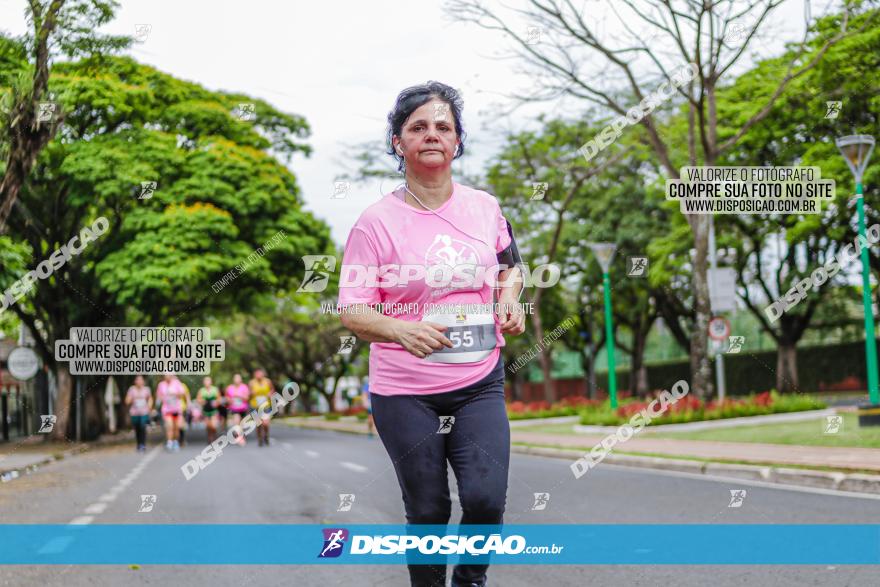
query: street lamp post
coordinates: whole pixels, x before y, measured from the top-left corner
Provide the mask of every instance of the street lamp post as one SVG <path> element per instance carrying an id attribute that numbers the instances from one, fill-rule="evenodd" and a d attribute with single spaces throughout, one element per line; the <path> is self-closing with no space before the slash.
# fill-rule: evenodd
<path id="1" fill-rule="evenodd" d="M 858 218 L 858 229 L 861 242 L 866 243 L 866 228 L 862 178 L 875 143 L 874 137 L 867 135 L 851 135 L 836 139 L 836 144 L 847 163 L 855 179 L 856 187 Z M 866 335 L 867 376 L 869 396 L 871 404 L 880 404 L 880 395 L 878 395 L 878 367 L 873 314 L 871 296 L 869 256 L 868 246 L 860 246 L 861 251 L 863 290 L 864 320 Z"/>
<path id="2" fill-rule="evenodd" d="M 609 268 L 617 246 L 612 243 L 592 243 L 590 246 L 603 272 L 604 311 L 605 315 L 606 339 L 606 351 L 608 358 L 609 398 L 612 410 L 617 408 L 616 364 L 615 360 L 611 303 Z"/>

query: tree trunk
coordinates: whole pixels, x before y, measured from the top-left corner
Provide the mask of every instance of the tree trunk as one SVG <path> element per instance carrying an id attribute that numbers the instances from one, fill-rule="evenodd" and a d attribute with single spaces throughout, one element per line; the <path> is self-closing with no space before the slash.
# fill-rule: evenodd
<path id="1" fill-rule="evenodd" d="M 313 410 L 312 400 L 311 396 L 310 391 L 307 386 L 303 383 L 300 387 L 301 391 L 299 398 L 302 402 L 304 411 L 307 413 L 311 413 Z"/>
<path id="2" fill-rule="evenodd" d="M 336 413 L 335 398 L 335 392 L 326 392 L 322 391 L 320 392 L 327 402 L 328 406 L 328 413 Z"/>
<path id="3" fill-rule="evenodd" d="M 777 349 L 776 388 L 779 392 L 792 392 L 797 390 L 798 386 L 797 356 L 796 343 L 784 342 L 780 342 Z"/>
<path id="4" fill-rule="evenodd" d="M 695 313 L 695 321 L 691 336 L 690 360 L 691 374 L 691 387 L 699 398 L 704 399 L 710 398 L 714 393 L 712 382 L 712 372 L 707 350 L 708 338 L 708 324 L 711 312 L 707 274 L 708 242 L 708 235 L 709 215 L 693 215 L 689 219 L 694 236 L 696 252 L 694 262 L 693 280 Z"/>
<path id="5" fill-rule="evenodd" d="M 581 353 L 581 364 L 584 374 L 585 388 L 586 392 L 585 394 L 588 399 L 594 399 L 595 392 L 594 381 L 594 376 L 592 360 L 592 353 L 589 345 L 585 345 L 584 352 Z"/>
<path id="6" fill-rule="evenodd" d="M 637 397 L 647 395 L 649 388 L 647 372 L 647 368 L 644 362 L 644 356 L 646 344 L 647 334 L 639 329 L 633 333 L 633 348 L 630 381 L 630 388 L 632 389 L 633 395 Z"/>
<path id="7" fill-rule="evenodd" d="M 551 377 L 552 363 L 552 358 L 550 354 L 550 349 L 540 345 L 539 350 L 539 360 L 542 370 L 544 380 L 543 387 L 544 385 L 545 400 L 549 403 L 555 402 L 555 392 L 554 383 Z M 542 321 L 540 312 L 535 312 L 532 321 L 535 338 L 539 344 L 543 339 L 544 335 Z"/>
<path id="8" fill-rule="evenodd" d="M 511 401 L 522 401 L 522 378 L 518 369 L 512 375 L 510 379 L 511 385 Z"/>
<path id="9" fill-rule="evenodd" d="M 62 441 L 72 437 L 70 428 L 71 420 L 70 415 L 73 408 L 72 397 L 73 399 L 73 380 L 70 374 L 67 363 L 57 363 L 55 373 L 57 385 L 57 395 L 54 410 L 56 417 L 56 421 L 50 437 L 54 440 Z"/>
<path id="10" fill-rule="evenodd" d="M 105 409 L 103 398 L 103 390 L 92 385 L 85 388 L 86 390 L 82 399 L 83 415 L 83 426 L 82 435 L 84 440 L 93 440 L 99 437 L 101 433 L 106 430 Z"/>

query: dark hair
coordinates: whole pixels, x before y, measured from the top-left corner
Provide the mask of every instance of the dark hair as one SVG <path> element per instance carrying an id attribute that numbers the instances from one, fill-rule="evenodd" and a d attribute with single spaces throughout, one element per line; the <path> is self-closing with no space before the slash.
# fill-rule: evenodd
<path id="1" fill-rule="evenodd" d="M 398 171 L 404 171 L 404 159 L 396 153 L 392 140 L 393 135 L 400 136 L 403 125 L 413 112 L 433 98 L 439 99 L 449 105 L 454 119 L 454 126 L 460 142 L 453 160 L 464 155 L 466 134 L 463 128 L 461 120 L 461 112 L 463 108 L 463 101 L 458 91 L 450 86 L 434 81 L 428 81 L 427 83 L 407 88 L 398 95 L 394 106 L 388 117 L 389 124 L 386 138 L 388 147 L 387 154 L 391 155 L 398 160 Z"/>

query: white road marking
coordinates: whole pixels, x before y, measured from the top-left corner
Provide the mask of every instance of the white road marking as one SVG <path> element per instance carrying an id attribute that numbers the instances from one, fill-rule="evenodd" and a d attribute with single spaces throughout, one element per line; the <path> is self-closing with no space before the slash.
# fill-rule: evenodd
<path id="1" fill-rule="evenodd" d="M 319 457 L 319 453 L 316 452 L 311 450 L 306 450 L 304 451 L 306 455 L 312 458 L 317 458 Z"/>
<path id="2" fill-rule="evenodd" d="M 86 514 L 98 514 L 102 513 L 108 507 L 108 503 L 99 502 L 90 505 L 84 510 Z"/>
<path id="3" fill-rule="evenodd" d="M 136 479 L 147 465 L 159 454 L 160 447 L 156 446 L 132 469 L 127 476 L 119 480 L 115 486 L 99 498 L 98 502 L 90 505 L 83 512 L 87 514 L 100 514 L 104 512 L 108 506 L 110 502 L 114 501 L 122 491 Z M 68 525 L 89 525 L 94 519 L 94 515 L 86 515 L 75 518 Z M 44 548 L 50 548 L 51 542 L 44 546 Z"/>
<path id="4" fill-rule="evenodd" d="M 37 554 L 56 554 L 64 551 L 73 540 L 73 536 L 65 536 L 61 537 L 55 537 L 40 548 Z"/>
<path id="5" fill-rule="evenodd" d="M 339 463 L 346 468 L 354 471 L 363 473 L 368 471 L 368 467 L 349 462 L 343 461 Z"/>

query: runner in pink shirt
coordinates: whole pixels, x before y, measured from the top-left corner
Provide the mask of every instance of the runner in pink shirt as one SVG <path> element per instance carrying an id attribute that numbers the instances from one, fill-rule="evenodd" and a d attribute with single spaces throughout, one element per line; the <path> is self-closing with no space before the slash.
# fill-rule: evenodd
<path id="1" fill-rule="evenodd" d="M 233 378 L 233 383 L 226 387 L 225 392 L 226 401 L 229 412 L 233 415 L 234 421 L 233 425 L 238 425 L 249 409 L 250 388 L 244 383 L 240 374 L 236 373 Z M 242 446 L 246 444 L 244 433 L 239 436 L 238 444 Z"/>
<path id="2" fill-rule="evenodd" d="M 129 406 L 129 412 L 133 428 L 135 429 L 137 450 L 139 452 L 144 452 L 146 447 L 146 429 L 149 419 L 149 415 L 153 405 L 153 400 L 150 388 L 145 385 L 144 377 L 140 375 L 135 377 L 134 384 L 127 391 L 125 399 L 125 404 Z"/>
<path id="3" fill-rule="evenodd" d="M 506 498 L 510 445 L 510 435 L 504 399 L 504 370 L 500 352 L 505 334 L 516 335 L 524 331 L 524 313 L 517 303 L 522 283 L 519 268 L 497 268 L 501 259 L 516 258 L 508 224 L 494 195 L 452 181 L 451 161 L 464 153 L 460 95 L 452 88 L 435 81 L 403 90 L 389 116 L 388 145 L 405 174 L 405 185 L 365 209 L 347 237 L 339 279 L 339 304 L 343 324 L 363 340 L 371 341 L 369 368 L 370 394 L 375 426 L 393 464 L 403 495 L 408 524 L 448 524 L 451 510 L 446 461 L 451 464 L 458 481 L 463 524 L 501 524 Z M 445 584 L 446 565 L 408 565 L 412 585 Z M 485 585 L 487 565 L 456 565 L 452 585 Z M 383 315 L 370 304 L 397 304 Z M 496 302 L 507 307 L 493 308 L 493 288 L 501 283 Z"/>
<path id="4" fill-rule="evenodd" d="M 183 413 L 183 397 L 186 392 L 184 386 L 173 373 L 165 373 L 163 380 L 157 385 L 157 402 L 161 403 L 161 411 L 165 425 L 166 437 L 166 450 L 175 452 L 179 451 L 179 432 Z"/>

